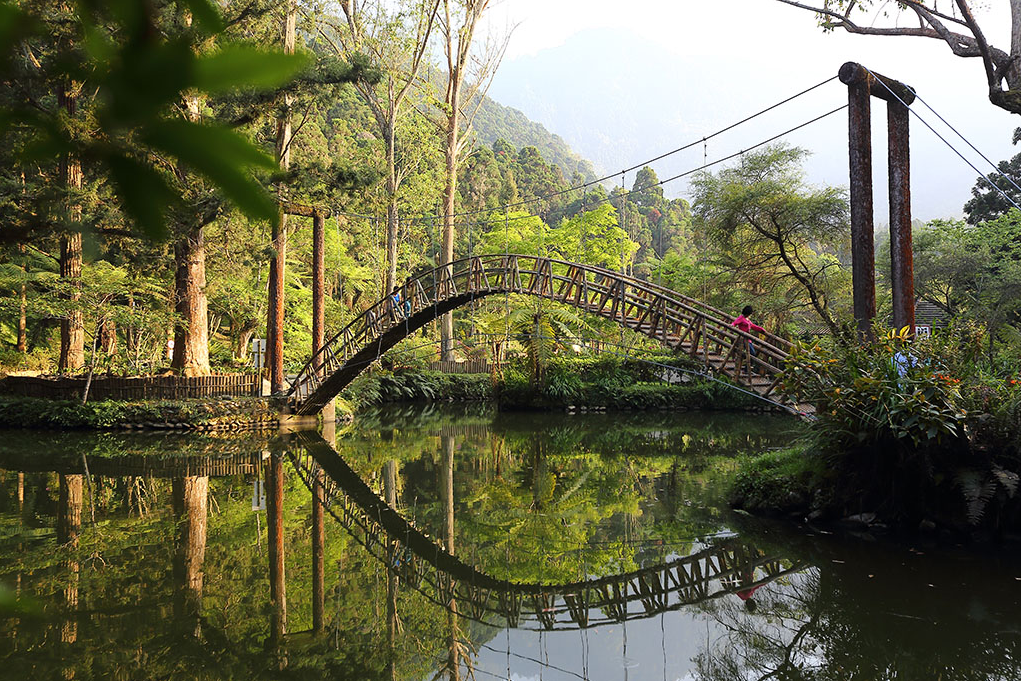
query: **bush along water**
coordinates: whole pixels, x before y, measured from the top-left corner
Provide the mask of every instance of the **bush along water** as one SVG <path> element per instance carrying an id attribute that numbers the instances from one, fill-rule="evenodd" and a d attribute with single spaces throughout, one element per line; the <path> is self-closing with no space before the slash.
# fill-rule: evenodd
<path id="1" fill-rule="evenodd" d="M 573 406 L 622 410 L 683 409 L 745 409 L 763 407 L 765 403 L 741 392 L 726 383 L 699 378 L 695 373 L 698 369 L 687 356 L 667 354 L 638 359 L 607 356 L 592 358 L 554 358 L 547 366 L 542 380 L 539 384 L 532 380 L 527 367 L 513 364 L 505 370 L 498 386 L 500 407 L 506 409 L 565 409 Z"/>
<path id="2" fill-rule="evenodd" d="M 794 348 L 781 384 L 788 395 L 816 406 L 817 421 L 812 425 L 803 456 L 817 458 L 819 465 L 803 467 L 814 471 L 812 505 L 830 515 L 873 514 L 884 522 L 907 528 L 940 526 L 979 534 L 1019 527 L 1019 472 L 1021 468 L 1021 388 L 1015 378 L 983 356 L 983 330 L 974 325 L 959 325 L 926 339 L 910 340 L 905 329 L 900 332 L 877 332 L 873 343 L 798 344 Z"/>
<path id="3" fill-rule="evenodd" d="M 572 407 L 623 410 L 687 409 L 749 409 L 769 406 L 760 400 L 744 394 L 725 383 L 697 378 L 688 358 L 666 355 L 644 360 L 606 356 L 595 358 L 555 358 L 546 365 L 541 383 L 535 383 L 527 361 L 511 362 L 496 376 L 488 374 L 446 374 L 428 370 L 411 363 L 388 363 L 360 376 L 342 392 L 338 407 L 352 412 L 364 407 L 386 403 L 424 401 L 497 401 L 503 410 L 563 410 Z M 683 369 L 689 373 L 671 371 L 670 366 Z"/>

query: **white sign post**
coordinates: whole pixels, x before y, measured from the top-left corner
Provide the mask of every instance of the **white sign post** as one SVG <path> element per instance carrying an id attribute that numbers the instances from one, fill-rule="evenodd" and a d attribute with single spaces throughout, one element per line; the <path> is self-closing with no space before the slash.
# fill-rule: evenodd
<path id="1" fill-rule="evenodd" d="M 267 347 L 267 343 L 266 339 L 256 338 L 251 341 L 251 365 L 259 370 L 265 367 L 265 354 Z"/>

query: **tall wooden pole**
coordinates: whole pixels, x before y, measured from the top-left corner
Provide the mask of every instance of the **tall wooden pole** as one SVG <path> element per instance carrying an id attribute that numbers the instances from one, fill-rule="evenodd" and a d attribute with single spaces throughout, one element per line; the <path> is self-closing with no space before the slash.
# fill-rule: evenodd
<path id="1" fill-rule="evenodd" d="M 323 348 L 325 332 L 325 214 L 322 210 L 316 208 L 313 212 L 313 216 L 312 311 L 312 354 L 315 359 L 315 370 L 322 378 L 322 359 L 317 353 Z M 324 422 L 336 420 L 335 400 L 330 400 L 321 411 Z"/>
<path id="2" fill-rule="evenodd" d="M 850 196 L 853 308 L 858 333 L 867 337 L 871 332 L 871 325 L 876 312 L 874 261 L 874 239 L 870 97 L 868 83 L 856 82 L 848 86 L 849 100 L 849 140 Z"/>
<path id="3" fill-rule="evenodd" d="M 287 215 L 282 207 L 286 201 L 285 188 L 281 185 L 279 199 L 281 206 L 278 218 L 272 229 L 273 257 L 270 264 L 269 294 L 267 324 L 267 364 L 270 373 L 271 393 L 279 393 L 283 388 L 284 383 L 283 364 L 283 325 L 285 286 L 285 268 L 287 237 Z M 277 158 L 282 171 L 290 168 L 290 148 L 292 137 L 291 116 L 292 96 L 285 93 L 281 114 L 277 121 Z M 283 51 L 293 55 L 295 48 L 296 11 L 294 0 L 288 0 L 283 29 Z"/>
<path id="4" fill-rule="evenodd" d="M 859 333 L 868 337 L 875 311 L 874 234 L 872 184 L 870 96 L 888 102 L 889 187 L 893 303 L 893 323 L 896 328 L 907 326 L 914 331 L 914 298 L 910 203 L 909 106 L 916 98 L 915 91 L 903 83 L 873 72 L 854 62 L 846 62 L 837 74 L 849 90 L 849 144 L 852 262 L 854 313 Z"/>
<path id="5" fill-rule="evenodd" d="M 895 329 L 907 328 L 912 335 L 915 328 L 915 317 L 910 182 L 909 109 L 898 101 L 888 103 L 889 194 L 890 200 L 891 276 L 893 307 L 893 325 Z"/>

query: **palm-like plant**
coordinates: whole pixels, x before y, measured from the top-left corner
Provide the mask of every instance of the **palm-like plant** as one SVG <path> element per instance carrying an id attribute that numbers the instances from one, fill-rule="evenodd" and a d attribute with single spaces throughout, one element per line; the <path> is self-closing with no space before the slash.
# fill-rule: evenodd
<path id="1" fill-rule="evenodd" d="M 512 298 L 514 305 L 508 307 L 504 315 L 488 317 L 479 321 L 478 326 L 493 336 L 503 335 L 507 338 L 521 343 L 525 351 L 532 382 L 539 387 L 545 384 L 546 368 L 551 358 L 559 347 L 563 347 L 568 339 L 575 339 L 581 332 L 593 330 L 591 326 L 571 309 L 554 304 L 540 298 L 521 298 L 516 300 Z"/>

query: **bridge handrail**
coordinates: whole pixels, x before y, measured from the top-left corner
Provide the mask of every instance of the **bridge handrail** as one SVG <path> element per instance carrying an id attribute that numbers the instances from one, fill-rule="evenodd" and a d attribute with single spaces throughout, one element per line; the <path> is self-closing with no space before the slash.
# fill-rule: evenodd
<path id="1" fill-rule="evenodd" d="M 512 263 L 515 275 L 532 275 L 531 287 L 544 275 L 542 268 L 547 265 L 551 288 L 548 298 L 557 302 L 557 295 L 552 289 L 553 282 L 573 284 L 569 277 L 554 270 L 554 266 L 597 275 L 605 282 L 616 282 L 637 292 L 650 294 L 670 303 L 670 308 L 664 307 L 664 316 L 674 323 L 693 322 L 698 318 L 704 320 L 703 331 L 708 341 L 709 329 L 713 328 L 714 342 L 724 345 L 720 338 L 734 342 L 741 337 L 756 342 L 756 346 L 779 363 L 786 358 L 791 342 L 766 332 L 765 340 L 732 326 L 727 315 L 718 309 L 654 283 L 641 280 L 600 266 L 524 254 L 487 254 L 466 257 L 421 273 L 408 279 L 398 288 L 403 306 L 405 301 L 425 299 L 436 305 L 440 302 L 443 273 L 447 273 L 445 278 L 456 291 L 456 280 L 478 274 L 488 279 L 488 275 L 501 276 L 506 283 Z M 379 324 L 386 330 L 408 316 L 394 306 L 390 292 L 350 321 L 307 360 L 287 395 L 293 396 L 300 386 L 317 382 L 320 368 L 328 368 L 330 359 L 336 362 L 334 348 L 343 337 L 345 343 L 354 343 L 369 335 L 372 326 Z M 472 298 L 502 292 L 516 292 L 513 286 L 490 286 L 483 290 L 471 289 L 470 280 L 466 290 Z M 592 281 L 592 290 L 606 297 L 611 293 L 611 286 Z M 771 371 L 779 371 L 781 367 L 775 367 L 756 358 L 757 363 Z M 533 263 L 534 270 L 520 267 L 521 260 Z M 670 314 L 670 309 L 688 315 L 678 318 Z M 412 304 L 411 315 L 429 306 L 424 305 L 417 308 Z M 637 301 L 625 296 L 624 302 L 637 306 Z M 566 303 L 567 288 L 563 288 L 564 300 L 558 301 Z M 392 323 L 387 323 L 388 315 L 393 317 Z M 479 267 L 473 271 L 472 266 L 476 262 Z M 498 266 L 492 267 L 494 259 Z"/>

